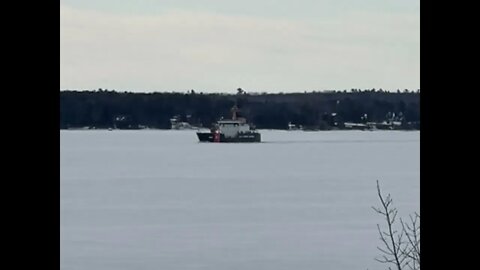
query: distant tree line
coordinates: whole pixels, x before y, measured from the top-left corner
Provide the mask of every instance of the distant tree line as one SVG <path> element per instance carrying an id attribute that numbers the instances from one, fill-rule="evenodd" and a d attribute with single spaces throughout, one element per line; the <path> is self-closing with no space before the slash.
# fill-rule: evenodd
<path id="1" fill-rule="evenodd" d="M 391 115 L 402 116 L 398 119 L 405 123 L 415 123 L 414 128 L 419 128 L 420 114 L 420 95 L 419 90 L 415 91 L 406 90 L 394 92 L 373 89 L 369 90 L 352 89 L 348 91 L 334 91 L 294 93 L 248 93 L 239 87 L 236 94 L 207 94 L 191 90 L 184 93 L 173 92 L 151 93 L 142 93 L 120 92 L 99 89 L 92 91 L 60 91 L 60 129 L 87 127 L 102 128 L 112 128 L 121 123 L 126 123 L 130 126 L 142 126 L 152 128 L 166 129 L 170 128 L 170 119 L 175 116 L 182 120 L 197 126 L 209 127 L 221 117 L 230 118 L 230 110 L 235 103 L 240 108 L 242 116 L 246 117 L 248 121 L 254 123 L 257 128 L 264 129 L 286 129 L 289 122 L 313 129 L 330 129 L 336 127 L 341 127 L 343 122 L 363 122 L 370 121 L 377 122 L 384 121 Z"/>

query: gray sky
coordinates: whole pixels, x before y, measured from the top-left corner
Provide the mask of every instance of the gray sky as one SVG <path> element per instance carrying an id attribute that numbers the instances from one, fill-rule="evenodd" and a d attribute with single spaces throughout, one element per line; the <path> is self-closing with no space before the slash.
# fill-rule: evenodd
<path id="1" fill-rule="evenodd" d="M 206 92 L 234 92 L 239 86 L 248 92 L 297 92 L 332 89 L 339 90 L 355 88 L 382 88 L 387 90 L 406 89 L 415 90 L 420 88 L 420 14 L 419 0 L 191 0 L 61 0 L 61 34 L 60 89 L 114 89 L 120 91 L 148 92 L 157 91 L 185 91 L 191 89 Z"/>

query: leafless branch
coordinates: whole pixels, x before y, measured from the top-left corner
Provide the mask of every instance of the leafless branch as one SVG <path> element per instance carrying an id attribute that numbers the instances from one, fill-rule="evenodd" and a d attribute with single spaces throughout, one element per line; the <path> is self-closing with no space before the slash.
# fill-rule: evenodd
<path id="1" fill-rule="evenodd" d="M 414 215 L 409 215 L 409 220 L 407 223 L 400 217 L 401 231 L 394 229 L 394 227 L 398 213 L 398 209 L 393 206 L 393 200 L 390 194 L 382 195 L 379 183 L 377 179 L 377 191 L 381 206 L 377 207 L 372 206 L 373 210 L 384 218 L 386 222 L 387 228 L 383 231 L 378 223 L 377 226 L 381 245 L 376 248 L 382 253 L 379 257 L 374 259 L 378 262 L 393 265 L 396 270 L 401 270 L 405 269 L 414 270 L 420 270 L 420 215 L 415 212 Z M 391 270 L 392 269 L 389 265 L 387 269 Z"/>
<path id="2" fill-rule="evenodd" d="M 407 259 L 408 257 L 408 265 L 409 269 L 414 270 L 420 269 L 420 224 L 419 226 L 420 218 L 420 214 L 416 213 L 412 218 L 412 215 L 409 216 L 410 220 L 410 224 L 406 223 L 401 219 L 402 228 L 406 236 L 408 241 L 408 245 L 401 251 Z"/>
<path id="3" fill-rule="evenodd" d="M 374 211 L 380 214 L 385 218 L 387 225 L 386 231 L 382 231 L 379 224 L 377 224 L 381 242 L 383 243 L 384 248 L 376 247 L 382 252 L 382 256 L 380 259 L 376 258 L 376 260 L 382 263 L 386 263 L 393 264 L 397 270 L 402 270 L 402 266 L 409 264 L 408 255 L 411 252 L 404 252 L 409 249 L 404 249 L 405 243 L 403 237 L 405 233 L 405 229 L 399 232 L 393 228 L 398 212 L 398 211 L 393 205 L 393 201 L 389 193 L 385 198 L 382 194 L 378 180 L 377 181 L 377 191 L 381 204 L 381 208 L 372 207 Z"/>

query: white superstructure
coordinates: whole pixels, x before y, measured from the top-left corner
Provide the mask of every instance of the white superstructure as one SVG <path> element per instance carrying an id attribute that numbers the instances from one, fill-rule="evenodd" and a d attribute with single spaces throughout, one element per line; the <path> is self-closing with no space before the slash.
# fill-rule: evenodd
<path id="1" fill-rule="evenodd" d="M 238 119 L 240 120 L 221 120 L 217 122 L 218 130 L 226 137 L 231 138 L 236 137 L 239 133 L 243 133 L 251 131 L 250 130 L 250 126 L 242 119 Z"/>

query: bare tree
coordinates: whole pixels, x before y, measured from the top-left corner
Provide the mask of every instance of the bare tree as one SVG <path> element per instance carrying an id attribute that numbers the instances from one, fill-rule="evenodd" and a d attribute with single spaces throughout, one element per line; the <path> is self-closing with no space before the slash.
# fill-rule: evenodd
<path id="1" fill-rule="evenodd" d="M 402 251 L 403 255 L 407 258 L 406 261 L 406 266 L 408 266 L 410 270 L 420 270 L 420 215 L 417 213 L 415 213 L 412 218 L 412 215 L 409 216 L 410 220 L 410 224 L 406 223 L 401 219 L 400 220 L 402 227 L 403 232 L 404 232 L 407 239 L 407 243 L 404 247 Z"/>
<path id="2" fill-rule="evenodd" d="M 393 201 L 389 193 L 385 198 L 381 192 L 378 180 L 377 181 L 377 192 L 382 206 L 378 208 L 372 207 L 377 213 L 383 216 L 386 222 L 387 228 L 383 231 L 378 223 L 377 226 L 381 242 L 382 242 L 382 247 L 377 247 L 381 253 L 381 257 L 374 259 L 379 262 L 392 265 L 398 270 L 407 269 L 416 270 L 420 270 L 420 215 L 416 212 L 414 216 L 410 215 L 410 223 L 406 223 L 400 218 L 401 228 L 400 232 L 394 228 L 398 212 L 397 208 L 393 207 Z"/>

